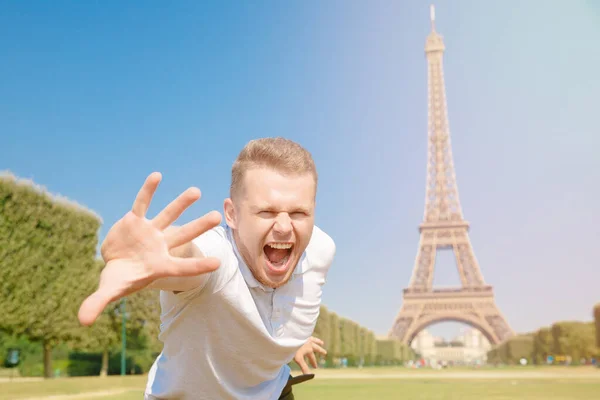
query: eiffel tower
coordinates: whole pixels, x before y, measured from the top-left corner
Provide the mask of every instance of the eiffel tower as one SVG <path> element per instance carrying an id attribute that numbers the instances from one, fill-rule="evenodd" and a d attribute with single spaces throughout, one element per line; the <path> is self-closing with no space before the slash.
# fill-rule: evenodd
<path id="1" fill-rule="evenodd" d="M 443 68 L 443 55 L 445 48 L 442 36 L 435 31 L 435 8 L 431 6 L 431 31 L 426 40 L 425 51 L 428 67 L 428 159 L 424 221 L 419 225 L 420 239 L 412 275 L 408 288 L 403 290 L 403 304 L 388 335 L 408 345 L 418 333 L 430 324 L 445 321 L 463 322 L 481 331 L 493 346 L 515 334 L 495 303 L 493 287 L 485 283 L 468 235 L 469 223 L 464 219 L 459 199 L 451 147 Z M 436 253 L 437 249 L 453 249 L 462 286 L 454 288 L 433 289 L 432 285 Z"/>

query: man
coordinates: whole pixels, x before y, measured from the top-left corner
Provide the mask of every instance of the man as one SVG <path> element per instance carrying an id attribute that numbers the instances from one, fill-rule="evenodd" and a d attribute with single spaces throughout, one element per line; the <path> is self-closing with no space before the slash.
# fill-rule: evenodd
<path id="1" fill-rule="evenodd" d="M 139 192 L 131 210 L 110 229 L 101 249 L 106 265 L 101 275 L 98 289 L 82 303 L 78 318 L 84 326 L 92 324 L 108 303 L 145 288 L 160 288 L 161 314 L 161 331 L 159 338 L 165 346 L 150 370 L 145 399 L 251 399 L 256 400 L 293 399 L 288 382 L 290 370 L 287 364 L 293 359 L 308 373 L 303 357 L 308 356 L 316 367 L 313 350 L 325 354 L 321 341 L 311 337 L 318 317 L 323 285 L 335 253 L 335 245 L 332 239 L 314 224 L 317 173 L 311 154 L 294 142 L 279 137 L 250 141 L 239 155 L 232 168 L 230 195 L 224 202 L 225 226 L 220 226 L 221 216 L 216 210 L 180 227 L 170 225 L 201 195 L 197 188 L 189 188 L 152 219 L 146 219 L 146 212 L 161 178 L 159 173 L 151 173 Z"/>

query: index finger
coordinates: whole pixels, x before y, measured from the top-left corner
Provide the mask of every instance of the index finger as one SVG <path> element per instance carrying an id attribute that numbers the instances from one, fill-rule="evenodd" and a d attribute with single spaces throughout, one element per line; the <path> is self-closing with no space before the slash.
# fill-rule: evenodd
<path id="1" fill-rule="evenodd" d="M 200 198 L 201 194 L 199 189 L 192 187 L 185 191 L 168 205 L 152 220 L 152 224 L 159 229 L 163 230 L 176 221 L 186 208 L 188 208 L 192 203 Z"/>
<path id="2" fill-rule="evenodd" d="M 306 363 L 304 359 L 304 357 L 300 356 L 295 358 L 296 363 L 300 366 L 301 370 L 304 374 L 306 374 L 310 373 L 310 369 Z"/>

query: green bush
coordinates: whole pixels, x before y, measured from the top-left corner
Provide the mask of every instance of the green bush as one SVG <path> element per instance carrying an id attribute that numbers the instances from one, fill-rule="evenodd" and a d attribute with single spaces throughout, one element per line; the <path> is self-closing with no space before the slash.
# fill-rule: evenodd
<path id="1" fill-rule="evenodd" d="M 74 352 L 69 355 L 68 376 L 96 376 L 100 374 L 102 362 L 102 353 L 80 352 Z M 144 374 L 148 372 L 156 358 L 157 354 L 146 350 L 127 350 L 125 362 L 125 370 L 127 375 L 134 374 Z M 114 352 L 109 356 L 108 371 L 108 375 L 119 375 L 121 372 L 121 352 Z"/>
<path id="2" fill-rule="evenodd" d="M 99 353 L 73 352 L 69 354 L 69 363 L 67 369 L 68 376 L 96 376 L 100 374 L 102 359 L 102 355 Z"/>
<path id="3" fill-rule="evenodd" d="M 44 376 L 44 367 L 43 362 L 36 362 L 28 361 L 23 363 L 19 365 L 19 371 L 22 376 L 35 377 L 40 377 Z"/>

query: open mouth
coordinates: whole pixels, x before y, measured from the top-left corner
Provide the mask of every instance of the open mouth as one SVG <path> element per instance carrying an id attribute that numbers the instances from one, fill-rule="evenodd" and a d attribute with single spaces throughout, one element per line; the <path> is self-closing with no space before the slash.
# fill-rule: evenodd
<path id="1" fill-rule="evenodd" d="M 263 250 L 265 254 L 268 267 L 272 270 L 272 272 L 278 273 L 285 272 L 287 268 L 286 268 L 292 252 L 293 244 L 291 243 L 270 243 L 264 246 Z"/>

